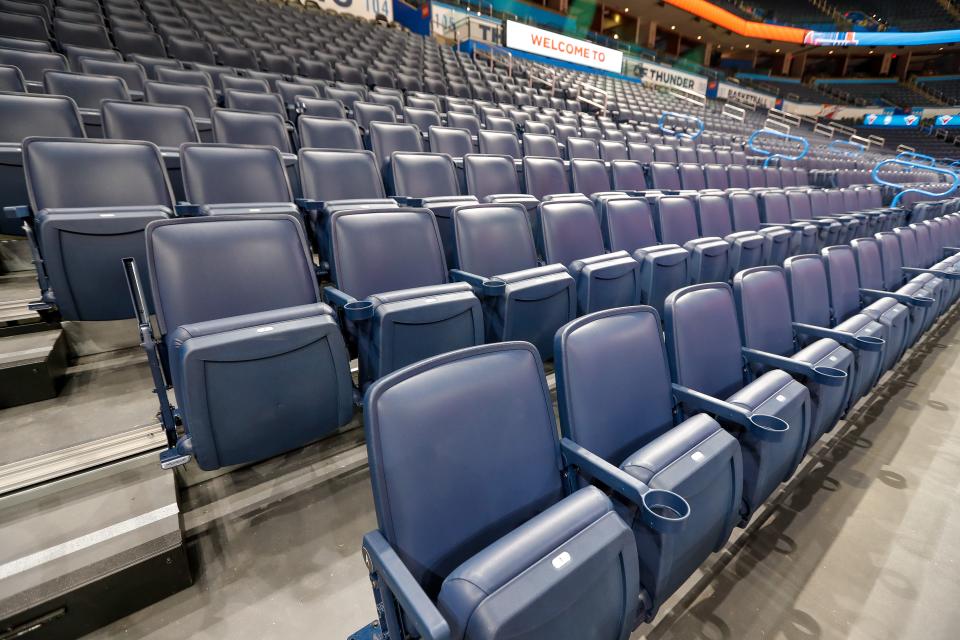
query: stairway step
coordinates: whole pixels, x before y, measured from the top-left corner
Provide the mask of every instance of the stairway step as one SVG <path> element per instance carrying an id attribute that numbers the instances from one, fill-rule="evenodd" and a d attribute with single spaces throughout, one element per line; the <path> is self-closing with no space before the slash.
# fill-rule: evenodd
<path id="1" fill-rule="evenodd" d="M 67 345 L 63 331 L 58 328 L 0 337 L 0 409 L 41 401 L 56 397 L 62 384 L 67 362 Z"/>

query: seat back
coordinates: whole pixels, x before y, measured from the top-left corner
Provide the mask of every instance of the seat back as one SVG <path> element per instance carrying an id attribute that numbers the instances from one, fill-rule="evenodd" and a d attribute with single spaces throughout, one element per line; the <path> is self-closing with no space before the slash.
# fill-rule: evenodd
<path id="1" fill-rule="evenodd" d="M 481 200 L 490 195 L 501 194 L 520 194 L 519 180 L 512 156 L 503 155 L 467 154 L 464 158 L 464 167 L 466 180 L 467 192 Z"/>
<path id="2" fill-rule="evenodd" d="M 601 228 L 605 246 L 610 251 L 617 251 L 624 250 L 631 253 L 639 249 L 657 245 L 657 239 L 649 203 L 644 198 L 615 198 L 607 201 L 602 213 Z"/>
<path id="3" fill-rule="evenodd" d="M 435 597 L 444 578 L 459 565 L 562 497 L 556 425 L 539 355 L 531 344 L 512 342 L 465 349 L 417 363 L 375 382 L 368 392 L 364 420 L 375 507 L 380 531 L 429 596 Z M 497 456 L 477 456 L 478 451 L 503 450 Z M 510 402 L 490 402 L 490 398 L 510 398 Z"/>
<path id="4" fill-rule="evenodd" d="M 746 167 L 738 165 L 729 165 L 727 168 L 727 176 L 729 188 L 734 189 L 746 189 L 750 186 Z"/>
<path id="5" fill-rule="evenodd" d="M 847 211 L 842 192 L 838 189 L 827 189 L 825 192 L 827 204 L 827 213 L 832 214 L 839 214 L 846 213 Z"/>
<path id="6" fill-rule="evenodd" d="M 537 266 L 537 257 L 533 237 L 524 207 L 518 204 L 481 204 L 457 207 L 453 213 L 455 240 L 454 263 L 452 267 L 489 278 L 494 276 L 533 268 Z"/>
<path id="7" fill-rule="evenodd" d="M 573 191 L 588 195 L 610 190 L 610 181 L 604 161 L 598 159 L 594 160 L 588 159 L 575 159 L 570 161 L 570 165 L 573 184 Z"/>
<path id="8" fill-rule="evenodd" d="M 358 101 L 353 104 L 354 118 L 359 127 L 364 131 L 368 130 L 370 122 L 382 122 L 395 123 L 397 120 L 393 107 L 387 105 Z"/>
<path id="9" fill-rule="evenodd" d="M 761 229 L 761 223 L 759 209 L 756 196 L 752 193 L 746 192 L 732 192 L 728 197 L 730 211 L 730 215 L 734 231 L 755 231 Z"/>
<path id="10" fill-rule="evenodd" d="M 146 77 L 145 71 L 141 65 L 131 62 L 120 62 L 109 60 L 101 60 L 83 57 L 80 61 L 80 70 L 86 74 L 113 76 L 122 78 L 127 86 L 128 90 L 142 92 Z"/>
<path id="11" fill-rule="evenodd" d="M 238 145 L 251 145 L 272 146 L 284 153 L 291 153 L 291 144 L 283 117 L 277 114 L 260 112 L 240 111 L 231 109 L 213 108 L 211 118 L 214 140 L 219 143 Z"/>
<path id="12" fill-rule="evenodd" d="M 592 206 L 585 202 L 548 201 L 540 204 L 540 231 L 542 238 L 540 245 L 544 250 L 544 257 L 547 263 L 558 263 L 568 266 L 576 260 L 602 255 L 604 251 L 602 235 L 597 217 Z"/>
<path id="13" fill-rule="evenodd" d="M 392 174 L 390 170 L 390 162 L 392 154 L 397 151 L 412 152 L 423 152 L 422 136 L 419 128 L 409 123 L 402 124 L 379 122 L 371 122 L 369 128 L 369 133 L 371 148 L 380 166 L 381 173 L 388 181 L 392 181 Z"/>
<path id="14" fill-rule="evenodd" d="M 180 143 L 201 142 L 190 110 L 184 106 L 158 105 L 110 100 L 106 100 L 101 103 L 101 118 L 105 138 L 129 140 L 147 140 L 161 147 L 179 147 Z"/>
<path id="15" fill-rule="evenodd" d="M 811 200 L 809 196 L 806 192 L 799 190 L 791 190 L 784 193 L 788 204 L 791 220 L 808 220 L 812 218 Z"/>
<path id="16" fill-rule="evenodd" d="M 616 190 L 642 191 L 647 189 L 646 175 L 643 164 L 634 160 L 614 160 L 610 162 L 611 171 L 612 187 Z"/>
<path id="17" fill-rule="evenodd" d="M 71 97 L 80 109 L 94 109 L 99 110 L 101 101 L 107 99 L 129 101 L 130 97 L 125 83 L 121 78 L 110 76 L 97 76 L 78 73 L 55 71 L 49 70 L 44 72 L 44 87 L 46 93 L 56 95 L 65 95 Z"/>
<path id="18" fill-rule="evenodd" d="M 904 267 L 922 268 L 920 253 L 919 247 L 915 231 L 909 227 L 898 227 L 893 231 L 900 242 L 901 253 Z"/>
<path id="19" fill-rule="evenodd" d="M 363 149 L 362 139 L 357 123 L 348 119 L 301 115 L 297 120 L 297 124 L 301 147 L 306 148 L 313 148 L 359 150 Z"/>
<path id="20" fill-rule="evenodd" d="M 181 146 L 181 164 L 186 198 L 190 202 L 197 205 L 240 203 L 281 203 L 294 201 L 281 154 L 274 146 L 188 143 Z"/>
<path id="21" fill-rule="evenodd" d="M 23 51 L 14 49 L 0 48 L 0 63 L 17 67 L 22 73 L 27 82 L 43 82 L 44 72 L 48 70 L 68 71 L 68 64 L 66 58 L 58 53 L 45 52 Z"/>
<path id="22" fill-rule="evenodd" d="M 628 145 L 628 153 L 630 159 L 646 164 L 648 164 L 654 161 L 654 152 L 653 147 L 644 143 L 630 142 Z"/>
<path id="23" fill-rule="evenodd" d="M 567 157 L 572 160 L 575 159 L 599 159 L 599 148 L 597 142 L 591 139 L 575 137 L 571 137 L 567 139 Z M 532 155 L 543 155 L 541 154 L 529 154 Z"/>
<path id="24" fill-rule="evenodd" d="M 556 138 L 548 134 L 543 134 L 523 133 L 523 148 L 525 156 L 533 156 L 555 158 L 561 158 L 561 153 Z"/>
<path id="25" fill-rule="evenodd" d="M 94 207 L 130 207 L 145 206 L 173 208 L 174 201 L 171 189 L 158 148 L 150 142 L 118 141 L 95 141 L 59 138 L 27 138 L 23 143 L 24 167 L 31 207 L 35 212 L 47 209 L 72 209 Z"/>
<path id="26" fill-rule="evenodd" d="M 850 242 L 853 251 L 861 287 L 870 289 L 881 290 L 887 289 L 884 279 L 883 264 L 881 253 L 880 241 L 874 238 L 858 238 Z"/>
<path id="27" fill-rule="evenodd" d="M 682 246 L 689 241 L 699 237 L 697 219 L 694 203 L 690 198 L 681 196 L 664 196 L 657 199 L 654 214 L 654 222 L 660 242 L 666 244 L 677 244 Z"/>
<path id="28" fill-rule="evenodd" d="M 302 148 L 299 153 L 299 171 L 304 198 L 322 201 L 361 199 L 382 199 L 386 197 L 380 174 L 374 156 L 370 151 L 360 150 L 338 150 Z"/>
<path id="29" fill-rule="evenodd" d="M 451 157 L 445 154 L 437 153 L 397 151 L 393 153 L 391 162 L 393 171 L 394 186 L 396 195 L 417 198 L 423 198 L 441 196 L 460 196 L 456 170 Z"/>
<path id="30" fill-rule="evenodd" d="M 295 99 L 295 103 L 298 113 L 302 115 L 324 117 L 339 119 L 347 118 L 343 105 L 337 100 L 326 98 L 312 98 L 300 96 Z"/>
<path id="31" fill-rule="evenodd" d="M 19 143 L 25 138 L 31 136 L 60 137 L 70 137 L 83 138 L 85 134 L 75 102 L 70 97 L 27 94 L 0 94 L 0 142 L 9 143 Z"/>
<path id="32" fill-rule="evenodd" d="M 724 400 L 743 386 L 743 379 L 740 332 L 731 287 L 725 283 L 706 283 L 683 288 L 670 294 L 665 302 L 665 323 L 666 343 L 673 379 L 681 385 Z"/>
<path id="33" fill-rule="evenodd" d="M 649 306 L 632 306 L 602 311 L 570 322 L 561 328 L 555 340 L 558 407 L 564 436 L 617 466 L 630 455 L 673 427 L 672 402 L 669 372 L 658 313 Z"/>
<path id="34" fill-rule="evenodd" d="M 265 92 L 236 90 L 237 89 L 224 89 L 224 104 L 227 109 L 271 114 L 286 118 L 286 109 L 279 95 Z"/>
<path id="35" fill-rule="evenodd" d="M 517 136 L 511 132 L 482 130 L 479 135 L 479 149 L 481 154 L 494 155 L 507 155 L 518 160 L 523 156 Z"/>
<path id="36" fill-rule="evenodd" d="M 331 277 L 339 289 L 358 299 L 362 299 L 374 294 L 446 283 L 447 269 L 439 232 L 433 213 L 426 209 L 405 209 L 336 211 L 330 217 L 332 255 Z"/>
<path id="37" fill-rule="evenodd" d="M 461 158 L 473 152 L 473 146 L 469 131 L 465 129 L 460 129 L 449 127 L 445 127 L 431 126 L 429 130 L 429 138 L 430 148 L 432 152 L 446 154 L 454 158 Z"/>
<path id="38" fill-rule="evenodd" d="M 679 172 L 681 185 L 683 189 L 690 190 L 702 190 L 707 188 L 703 168 L 698 164 L 684 163 L 679 165 Z"/>
<path id="39" fill-rule="evenodd" d="M 654 158 L 657 163 L 664 163 L 676 165 L 678 162 L 677 152 L 675 147 L 661 144 L 658 144 L 653 146 Z"/>
<path id="40" fill-rule="evenodd" d="M 900 287 L 906 279 L 903 270 L 904 263 L 900 241 L 894 232 L 881 232 L 874 235 L 878 242 L 883 272 L 883 290 L 894 290 Z"/>
<path id="41" fill-rule="evenodd" d="M 26 82 L 19 68 L 11 65 L 0 64 L 0 92 L 5 92 L 24 93 L 26 90 Z"/>
<path id="42" fill-rule="evenodd" d="M 724 238 L 734 231 L 730 215 L 730 208 L 725 197 L 712 194 L 700 194 L 696 199 L 697 220 L 699 225 L 699 232 L 702 237 L 717 237 Z"/>
<path id="43" fill-rule="evenodd" d="M 822 249 L 822 254 L 827 274 L 830 301 L 836 323 L 842 322 L 860 311 L 859 283 L 854 252 L 849 245 L 838 245 Z"/>
<path id="44" fill-rule="evenodd" d="M 432 108 L 405 107 L 403 111 L 404 118 L 404 122 L 416 126 L 422 131 L 428 131 L 430 126 L 443 126 L 438 112 Z"/>
<path id="45" fill-rule="evenodd" d="M 788 202 L 786 193 L 779 191 L 770 191 L 759 194 L 758 198 L 760 206 L 761 215 L 763 222 L 773 224 L 788 224 L 792 222 L 790 210 L 790 206 Z"/>
<path id="46" fill-rule="evenodd" d="M 791 305 L 794 321 L 824 327 L 832 327 L 829 297 L 829 287 L 824 262 L 818 254 L 789 257 L 784 263 L 784 267 L 790 293 Z"/>
<path id="47" fill-rule="evenodd" d="M 210 118 L 214 107 L 216 103 L 214 97 L 213 92 L 209 87 L 154 81 L 149 81 L 144 84 L 146 102 L 157 104 L 181 105 L 190 109 L 194 118 Z"/>
<path id="48" fill-rule="evenodd" d="M 648 169 L 650 178 L 649 181 L 651 188 L 661 190 L 680 190 L 682 187 L 678 170 L 674 164 L 658 161 L 650 164 Z"/>
<path id="49" fill-rule="evenodd" d="M 600 156 L 604 161 L 609 162 L 616 160 L 626 160 L 629 158 L 626 147 L 624 142 L 611 140 L 600 140 Z"/>
<path id="50" fill-rule="evenodd" d="M 570 188 L 567 177 L 567 173 L 562 161 L 558 158 L 525 156 L 523 160 L 524 173 L 527 193 L 541 200 L 548 195 L 570 193 Z"/>
<path id="51" fill-rule="evenodd" d="M 782 268 L 777 266 L 761 266 L 744 270 L 735 274 L 733 282 L 735 300 L 740 321 L 741 340 L 747 347 L 788 357 L 793 355 L 796 350 L 794 343 L 790 298 L 785 274 Z"/>

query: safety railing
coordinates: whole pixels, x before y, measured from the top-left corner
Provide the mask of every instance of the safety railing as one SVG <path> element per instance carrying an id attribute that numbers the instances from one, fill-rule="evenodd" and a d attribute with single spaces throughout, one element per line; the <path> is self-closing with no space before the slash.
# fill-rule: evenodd
<path id="1" fill-rule="evenodd" d="M 576 85 L 581 89 L 577 95 L 577 100 L 581 102 L 599 109 L 602 115 L 606 115 L 609 98 L 609 93 L 606 91 L 597 87 L 580 82 Z M 592 93 L 602 95 L 602 102 L 589 98 L 584 97 L 582 90 L 588 90 Z"/>
<path id="2" fill-rule="evenodd" d="M 771 119 L 783 122 L 793 127 L 800 126 L 802 121 L 800 117 L 801 116 L 778 109 L 774 108 L 768 110 L 768 117 Z"/>
<path id="3" fill-rule="evenodd" d="M 789 134 L 791 130 L 791 126 L 787 123 L 776 119 L 767 118 L 764 122 L 764 128 L 770 130 L 785 134 Z"/>
<path id="4" fill-rule="evenodd" d="M 774 159 L 799 160 L 806 156 L 809 151 L 809 143 L 807 139 L 801 136 L 793 135 L 770 129 L 758 129 L 751 134 L 746 142 L 749 149 L 761 155 L 766 156 L 762 166 L 766 168 Z M 791 155 L 766 149 L 756 146 L 756 142 L 757 138 L 764 135 L 800 143 L 802 150 L 797 154 Z"/>
<path id="5" fill-rule="evenodd" d="M 489 68 L 493 69 L 497 61 L 497 56 L 505 57 L 507 61 L 507 68 L 508 76 L 512 78 L 513 62 L 513 56 L 511 52 L 505 48 L 477 41 L 473 42 L 473 58 L 476 63 L 479 56 L 481 58 L 486 57 L 489 62 Z"/>
<path id="6" fill-rule="evenodd" d="M 916 152 L 915 148 L 908 145 L 902 144 L 901 144 L 896 147 L 896 151 L 899 152 L 907 151 L 912 152 Z"/>
<path id="7" fill-rule="evenodd" d="M 704 132 L 704 122 L 698 117 L 686 114 L 668 111 L 663 111 L 658 120 L 658 126 L 662 133 L 674 136 L 678 138 L 688 138 L 695 141 Z M 694 123 L 697 128 L 696 133 L 691 134 L 687 131 L 666 125 L 666 120 L 669 116 L 676 122 L 687 122 Z"/>
<path id="8" fill-rule="evenodd" d="M 865 152 L 867 148 L 865 145 L 852 141 L 837 139 L 830 142 L 826 148 L 829 151 L 842 153 L 845 155 L 856 157 L 862 156 Z"/>
<path id="9" fill-rule="evenodd" d="M 680 87 L 668 86 L 667 92 L 680 99 L 702 108 L 706 106 L 706 97 L 694 91 Z"/>
<path id="10" fill-rule="evenodd" d="M 871 144 L 867 146 L 876 146 L 881 147 L 885 146 L 885 138 L 880 136 L 874 135 L 868 135 L 867 138 L 871 143 Z"/>
<path id="11" fill-rule="evenodd" d="M 721 116 L 730 118 L 742 123 L 745 120 L 746 112 L 744 108 L 735 105 L 728 102 L 723 105 L 721 112 Z"/>
<path id="12" fill-rule="evenodd" d="M 821 123 L 815 123 L 813 130 L 815 134 L 821 135 L 831 139 L 835 136 L 836 130 L 832 125 Z"/>
<path id="13" fill-rule="evenodd" d="M 851 142 L 855 144 L 860 144 L 867 148 L 869 148 L 872 142 L 867 138 L 857 135 L 850 135 L 848 139 Z"/>
<path id="14" fill-rule="evenodd" d="M 875 183 L 900 190 L 891 202 L 891 206 L 896 207 L 907 193 L 915 193 L 936 198 L 951 195 L 960 185 L 960 178 L 956 172 L 946 168 L 936 166 L 932 164 L 924 164 L 909 160 L 903 159 L 899 156 L 885 159 L 877 163 L 871 173 L 871 177 Z M 950 187 L 944 191 L 933 191 L 919 187 L 909 187 L 904 183 L 898 183 L 892 182 L 880 176 L 881 168 L 888 165 L 893 165 L 945 175 L 952 179 Z M 923 154 L 912 154 L 919 156 Z M 928 158 L 930 156 L 922 156 Z"/>

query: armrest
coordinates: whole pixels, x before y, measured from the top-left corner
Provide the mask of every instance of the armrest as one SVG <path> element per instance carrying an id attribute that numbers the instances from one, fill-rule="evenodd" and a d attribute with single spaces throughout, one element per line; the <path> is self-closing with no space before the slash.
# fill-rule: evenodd
<path id="1" fill-rule="evenodd" d="M 335 307 L 343 310 L 345 318 L 352 321 L 360 321 L 367 320 L 373 317 L 374 307 L 371 301 L 363 300 L 359 300 L 332 286 L 326 286 L 323 291 L 325 300 L 330 304 Z"/>
<path id="2" fill-rule="evenodd" d="M 812 381 L 829 386 L 844 386 L 847 376 L 846 372 L 832 367 L 816 366 L 771 353 L 742 347 L 742 354 L 746 361 L 765 365 L 807 378 Z"/>
<path id="3" fill-rule="evenodd" d="M 509 284 L 561 273 L 567 273 L 567 269 L 560 263 L 545 265 L 494 276 L 496 280 Z"/>
<path id="4" fill-rule="evenodd" d="M 376 572 L 380 581 L 387 587 L 403 609 L 407 619 L 411 622 L 421 636 L 427 640 L 450 640 L 450 630 L 447 622 L 402 561 L 396 552 L 379 531 L 371 531 L 364 536 L 362 548 L 372 571 Z"/>
<path id="5" fill-rule="evenodd" d="M 782 439 L 790 425 L 778 417 L 764 414 L 754 414 L 741 407 L 724 401 L 677 384 L 673 382 L 672 391 L 679 402 L 690 406 L 707 413 L 712 413 L 720 418 L 743 426 L 759 439 L 769 441 L 777 441 Z"/>
<path id="6" fill-rule="evenodd" d="M 30 207 L 27 205 L 23 205 L 19 206 L 9 206 L 3 207 L 3 213 L 5 218 L 10 219 L 25 219 L 30 217 Z"/>
<path id="7" fill-rule="evenodd" d="M 866 288 L 861 288 L 859 291 L 862 296 L 870 298 L 879 298 L 888 297 L 893 299 L 900 303 L 911 306 L 924 307 L 928 307 L 934 305 L 935 299 L 925 296 L 914 296 L 891 292 Z"/>
<path id="8" fill-rule="evenodd" d="M 179 217 L 195 217 L 201 215 L 201 206 L 186 202 L 178 202 L 175 206 L 175 214 Z"/>
<path id="9" fill-rule="evenodd" d="M 503 282 L 499 282 L 493 279 L 488 279 L 478 275 L 457 269 L 451 269 L 449 273 L 450 277 L 453 282 L 465 282 L 470 285 L 476 294 L 494 297 L 502 295 L 505 287 Z"/>
<path id="10" fill-rule="evenodd" d="M 793 328 L 799 333 L 819 338 L 827 338 L 835 340 L 841 344 L 857 350 L 874 351 L 881 351 L 885 342 L 883 339 L 870 336 L 856 336 L 852 333 L 801 323 L 793 322 Z"/>
<path id="11" fill-rule="evenodd" d="M 653 489 L 627 473 L 564 436 L 560 441 L 562 455 L 568 465 L 576 467 L 579 472 L 587 478 L 597 480 L 625 498 L 639 508 L 644 523 L 653 530 L 662 533 L 669 533 L 682 531 L 690 514 L 690 506 L 683 497 L 673 492 Z"/>
<path id="12" fill-rule="evenodd" d="M 901 267 L 904 272 L 908 273 L 929 274 L 953 280 L 960 279 L 960 272 L 954 272 L 931 269 L 925 269 L 910 267 Z"/>

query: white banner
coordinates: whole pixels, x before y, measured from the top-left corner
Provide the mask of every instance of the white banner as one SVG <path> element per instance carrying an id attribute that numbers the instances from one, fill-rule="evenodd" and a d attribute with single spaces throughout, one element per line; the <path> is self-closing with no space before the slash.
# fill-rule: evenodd
<path id="1" fill-rule="evenodd" d="M 308 0 L 322 8 L 341 13 L 349 14 L 372 20 L 379 14 L 386 16 L 389 21 L 393 22 L 393 5 L 392 0 Z"/>
<path id="2" fill-rule="evenodd" d="M 457 38 L 461 41 L 475 40 L 498 45 L 502 43 L 502 21 L 494 18 L 477 16 L 464 9 L 440 3 L 435 2 L 431 4 L 431 29 L 433 33 L 452 40 Z"/>
<path id="3" fill-rule="evenodd" d="M 640 78 L 644 84 L 657 85 L 661 86 L 676 87 L 702 95 L 706 95 L 708 81 L 706 77 L 701 76 L 681 71 L 644 60 L 629 58 L 626 74 Z"/>
<path id="4" fill-rule="evenodd" d="M 717 97 L 733 102 L 762 108 L 771 109 L 776 106 L 776 99 L 773 95 L 766 94 L 740 86 L 723 82 L 718 83 Z"/>
<path id="5" fill-rule="evenodd" d="M 573 38 L 527 25 L 507 20 L 506 27 L 506 47 L 563 61 L 619 73 L 622 67 L 623 56 L 622 52 L 595 44 L 591 42 Z"/>

